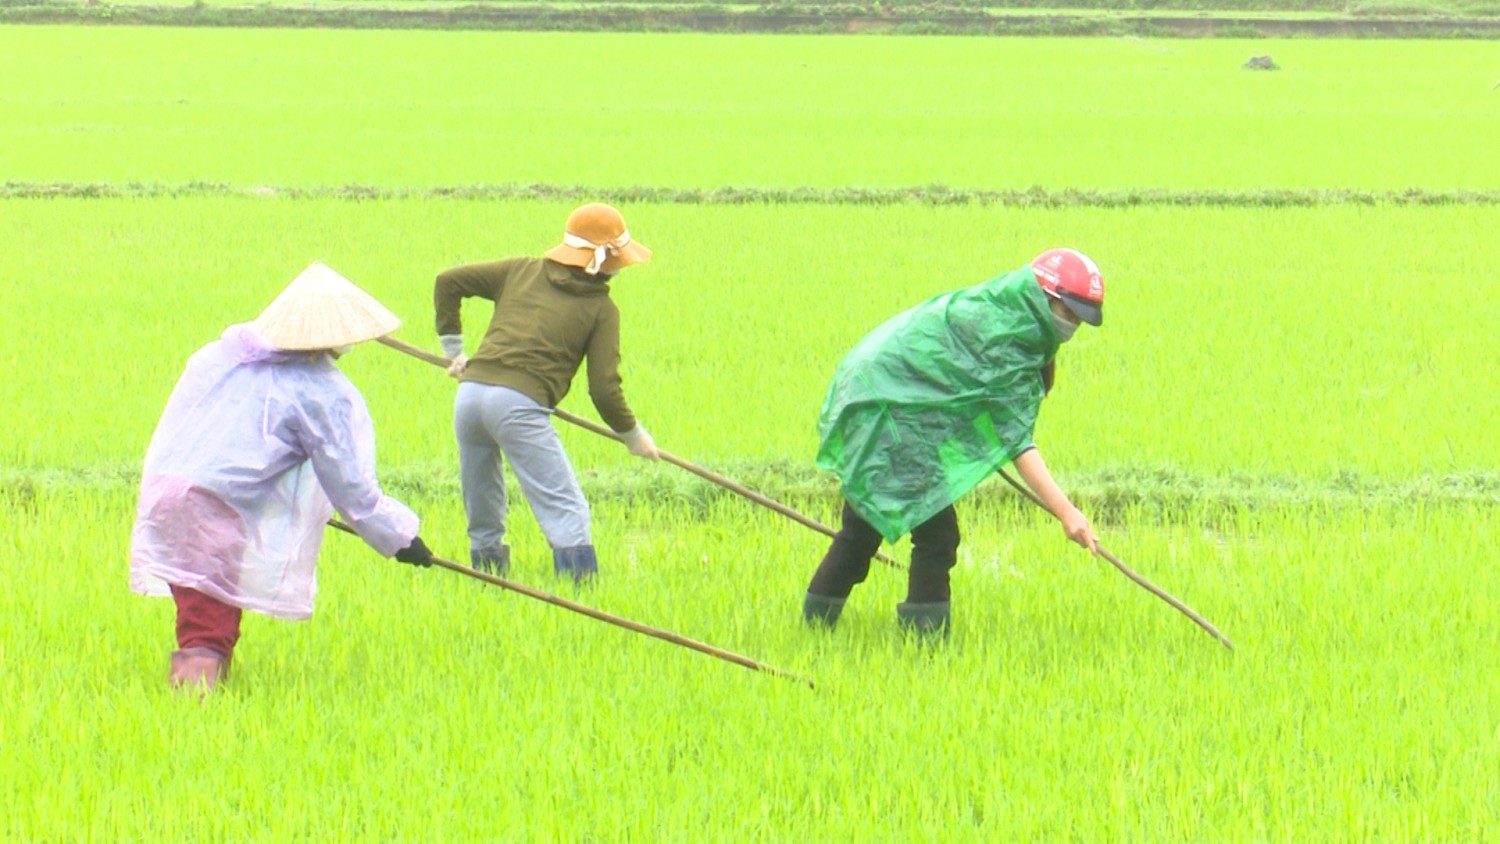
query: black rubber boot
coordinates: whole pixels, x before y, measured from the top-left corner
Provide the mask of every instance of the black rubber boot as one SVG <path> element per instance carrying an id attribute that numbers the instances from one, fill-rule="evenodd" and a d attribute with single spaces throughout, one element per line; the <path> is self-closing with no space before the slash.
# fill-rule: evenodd
<path id="1" fill-rule="evenodd" d="M 950 571 L 957 562 L 957 549 L 961 540 L 954 508 L 950 506 L 915 528 L 912 533 L 912 546 L 906 603 L 910 605 L 923 605 L 945 603 L 950 600 Z"/>
<path id="2" fill-rule="evenodd" d="M 582 584 L 596 575 L 598 566 L 595 547 L 590 544 L 553 549 L 555 573 L 560 576 L 569 575 L 578 584 Z"/>
<path id="3" fill-rule="evenodd" d="M 950 629 L 950 601 L 929 603 L 902 603 L 897 606 L 898 622 L 902 628 L 926 638 L 937 636 L 946 639 Z"/>
<path id="4" fill-rule="evenodd" d="M 805 621 L 811 625 L 820 623 L 832 628 L 836 623 L 846 602 L 846 598 L 837 598 L 819 595 L 809 592 L 805 596 L 802 613 Z"/>
<path id="5" fill-rule="evenodd" d="M 508 545 L 500 545 L 485 549 L 471 549 L 470 555 L 471 561 L 471 568 L 480 572 L 494 575 L 503 578 L 508 577 L 510 561 L 510 549 Z"/>

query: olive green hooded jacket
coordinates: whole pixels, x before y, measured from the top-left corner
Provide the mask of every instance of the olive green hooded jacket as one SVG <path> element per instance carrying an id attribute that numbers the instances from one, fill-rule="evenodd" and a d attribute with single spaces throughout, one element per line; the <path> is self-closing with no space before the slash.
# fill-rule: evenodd
<path id="1" fill-rule="evenodd" d="M 434 297 L 438 335 L 461 335 L 461 303 L 465 297 L 482 297 L 495 303 L 485 336 L 468 362 L 461 379 L 512 388 L 547 407 L 554 407 L 566 396 L 579 366 L 586 360 L 589 394 L 602 419 L 621 434 L 636 428 L 636 419 L 624 398 L 620 373 L 620 313 L 609 295 L 608 279 L 543 258 L 514 258 L 453 268 L 437 275 Z"/>

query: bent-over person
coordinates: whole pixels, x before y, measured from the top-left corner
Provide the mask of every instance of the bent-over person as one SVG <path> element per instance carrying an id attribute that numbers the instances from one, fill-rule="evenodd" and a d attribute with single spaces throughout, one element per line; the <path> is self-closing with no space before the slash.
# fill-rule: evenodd
<path id="1" fill-rule="evenodd" d="M 589 396 L 601 417 L 624 441 L 632 454 L 651 459 L 658 457 L 653 438 L 637 420 L 625 398 L 620 373 L 620 311 L 610 296 L 610 282 L 622 268 L 649 260 L 652 251 L 633 240 L 619 211 L 605 204 L 588 204 L 575 209 L 566 222 L 563 242 L 539 257 L 518 257 L 457 267 L 438 274 L 435 285 L 436 327 L 444 353 L 453 361 L 448 373 L 459 380 L 454 415 L 472 567 L 504 576 L 510 568 L 510 547 L 504 542 L 508 506 L 503 463 L 509 464 L 551 548 L 555 573 L 581 582 L 598 572 L 597 553 L 592 541 L 590 509 L 549 416 L 566 394 L 578 369 L 586 360 Z M 490 300 L 494 307 L 487 329 L 472 357 L 463 353 L 461 303 L 470 296 Z"/>
<path id="2" fill-rule="evenodd" d="M 1103 283 L 1095 263 L 1074 249 L 1053 249 L 1039 255 L 1030 264 L 977 285 L 938 296 L 888 320 L 862 339 L 838 366 L 820 416 L 818 466 L 838 474 L 844 502 L 841 527 L 808 586 L 803 605 L 804 619 L 834 625 L 855 585 L 863 581 L 881 541 L 913 536 L 907 598 L 896 608 L 899 623 L 920 633 L 948 632 L 950 621 L 950 569 L 956 564 L 960 535 L 954 502 L 1011 461 L 1025 482 L 1061 521 L 1068 538 L 1097 553 L 1094 529 L 1053 480 L 1032 437 L 1042 399 L 1051 385 L 1055 354 L 1081 323 L 1102 324 Z"/>
<path id="3" fill-rule="evenodd" d="M 314 263 L 298 276 L 255 321 L 232 326 L 190 358 L 157 426 L 146 455 L 131 552 L 130 587 L 138 593 L 175 599 L 178 649 L 171 654 L 170 683 L 211 688 L 226 676 L 239 636 L 243 609 L 290 621 L 311 617 L 316 588 L 315 565 L 326 523 L 335 510 L 375 551 L 403 562 L 427 566 L 433 557 L 418 535 L 419 519 L 410 509 L 385 495 L 377 481 L 373 424 L 361 394 L 334 364 L 352 345 L 394 332 L 401 321 L 374 299 L 324 264 Z"/>

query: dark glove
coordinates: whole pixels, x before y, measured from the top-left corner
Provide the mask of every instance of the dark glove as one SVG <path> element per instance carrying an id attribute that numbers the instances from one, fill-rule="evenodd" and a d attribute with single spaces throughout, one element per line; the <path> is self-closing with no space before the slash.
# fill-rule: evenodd
<path id="1" fill-rule="evenodd" d="M 413 539 L 410 545 L 396 552 L 394 556 L 397 561 L 405 563 L 427 567 L 431 566 L 433 557 L 432 553 L 419 536 Z"/>

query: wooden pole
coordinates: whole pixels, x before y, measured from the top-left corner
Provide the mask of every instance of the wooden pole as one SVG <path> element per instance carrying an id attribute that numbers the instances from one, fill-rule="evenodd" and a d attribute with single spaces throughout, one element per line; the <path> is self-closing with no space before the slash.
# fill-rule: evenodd
<path id="1" fill-rule="evenodd" d="M 676 634 L 605 612 L 483 572 L 477 571 L 452 561 L 433 555 L 432 564 L 447 569 L 607 623 L 682 646 L 743 667 L 807 684 L 809 688 L 815 688 L 813 681 L 800 675 L 758 662 L 747 657 Z M 327 522 L 331 527 L 347 533 L 357 535 L 351 527 L 336 519 Z"/>
<path id="2" fill-rule="evenodd" d="M 754 502 L 773 510 L 829 537 L 833 537 L 837 534 L 833 529 L 793 509 L 730 479 L 663 450 L 658 448 L 658 455 L 664 460 Z M 449 359 L 421 349 L 391 337 L 380 337 L 378 342 L 417 358 L 445 368 L 451 364 Z M 600 435 L 617 440 L 622 440 L 619 434 L 605 427 L 555 407 L 549 411 L 562 420 Z M 898 569 L 905 569 L 900 563 L 882 552 L 877 551 L 875 558 L 885 564 Z"/>
<path id="3" fill-rule="evenodd" d="M 1171 595 L 1136 573 L 1100 545 L 1098 553 L 1131 580 L 1169 604 L 1186 616 L 1232 651 L 1235 647 L 1217 628 L 1193 610 Z M 1001 469 L 999 473 L 1008 483 L 1032 502 L 1051 515 L 1056 516 L 1034 493 Z"/>

